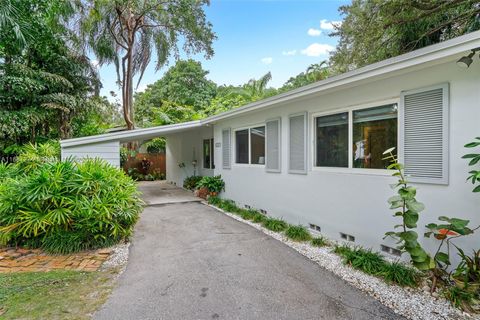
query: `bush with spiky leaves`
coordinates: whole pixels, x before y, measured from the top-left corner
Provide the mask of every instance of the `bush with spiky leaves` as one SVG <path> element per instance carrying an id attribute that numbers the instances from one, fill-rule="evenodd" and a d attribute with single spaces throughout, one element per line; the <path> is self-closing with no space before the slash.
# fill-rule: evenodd
<path id="1" fill-rule="evenodd" d="M 80 163 L 70 161 L 41 163 L 33 171 L 14 177 L 6 177 L 0 181 L 0 245 L 23 245 L 43 248 L 49 252 L 64 253 L 107 246 L 120 241 L 130 235 L 142 206 L 135 183 L 120 170 L 100 159 L 90 159 Z"/>

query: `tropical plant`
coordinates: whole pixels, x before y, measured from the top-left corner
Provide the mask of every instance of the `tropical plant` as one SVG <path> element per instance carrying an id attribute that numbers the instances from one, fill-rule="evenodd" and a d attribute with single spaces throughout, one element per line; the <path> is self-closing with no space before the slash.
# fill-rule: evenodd
<path id="1" fill-rule="evenodd" d="M 314 237 L 311 241 L 312 246 L 319 247 L 327 246 L 328 244 L 328 240 L 321 236 L 316 236 L 318 237 Z"/>
<path id="2" fill-rule="evenodd" d="M 134 1 L 124 0 L 114 1 L 90 0 L 84 2 L 83 15 L 81 22 L 81 30 L 98 59 L 100 64 L 113 63 L 116 67 L 118 83 L 122 90 L 123 115 L 128 129 L 134 129 L 133 93 L 134 87 L 133 78 L 138 75 L 137 82 L 138 86 L 151 59 L 153 50 L 156 54 L 156 70 L 160 69 L 166 62 L 173 51 L 178 56 L 180 36 L 182 40 L 183 48 L 189 53 L 205 52 L 207 58 L 213 55 L 212 42 L 215 38 L 211 24 L 207 22 L 203 6 L 210 4 L 208 0 L 191 1 L 187 0 L 173 0 L 161 2 L 153 0 L 143 1 Z"/>
<path id="3" fill-rule="evenodd" d="M 201 188 L 205 188 L 211 193 L 217 194 L 225 190 L 225 183 L 220 175 L 216 176 L 207 176 L 203 177 L 197 184 L 196 187 L 200 189 Z"/>
<path id="4" fill-rule="evenodd" d="M 458 252 L 461 259 L 460 264 L 456 268 L 453 274 L 454 279 L 458 281 L 461 285 L 461 287 L 468 290 L 468 289 L 472 288 L 474 293 L 480 291 L 480 250 L 473 250 L 472 255 L 468 256 L 463 250 L 457 247 Z"/>
<path id="5" fill-rule="evenodd" d="M 480 170 L 472 170 L 469 172 L 470 176 L 466 179 L 471 181 L 473 185 L 478 184 L 474 187 L 473 192 L 480 192 Z M 480 160 L 480 154 L 476 153 L 471 153 L 463 156 L 462 158 L 466 159 L 470 159 L 469 164 L 469 166 L 474 166 L 478 164 Z M 465 147 L 468 148 L 474 148 L 480 146 L 480 137 L 476 137 L 474 141 L 466 144 Z"/>
<path id="6" fill-rule="evenodd" d="M 165 148 L 166 142 L 165 138 L 155 138 L 145 143 L 146 149 L 148 153 L 159 153 L 165 151 Z"/>
<path id="7" fill-rule="evenodd" d="M 308 241 L 312 239 L 311 235 L 305 227 L 301 225 L 297 225 L 295 226 L 291 225 L 286 229 L 285 234 L 287 237 L 294 241 Z"/>
<path id="8" fill-rule="evenodd" d="M 380 273 L 381 277 L 388 283 L 392 283 L 397 284 L 401 286 L 416 287 L 418 284 L 420 277 L 419 273 L 414 269 L 405 265 L 398 261 L 390 263 L 386 263 L 384 264 Z"/>
<path id="9" fill-rule="evenodd" d="M 17 156 L 16 163 L 17 168 L 23 173 L 27 174 L 35 170 L 43 164 L 60 160 L 60 145 L 57 140 L 44 143 L 40 144 L 32 144 L 30 143 L 20 148 L 19 155 Z"/>
<path id="10" fill-rule="evenodd" d="M 258 210 L 251 209 L 251 210 L 253 213 L 252 221 L 256 223 L 262 223 L 268 218 L 265 215 L 260 212 L 256 211 Z"/>
<path id="11" fill-rule="evenodd" d="M 337 72 L 344 72 L 440 42 L 480 29 L 480 23 L 478 16 L 480 11 L 477 0 L 456 0 L 388 1 L 366 0 L 354 0 L 349 4 L 341 6 L 339 10 L 344 17 L 342 23 L 333 23 L 335 31 L 330 35 L 339 37 L 337 48 L 331 57 L 332 64 Z"/>
<path id="12" fill-rule="evenodd" d="M 330 67 L 327 61 L 322 61 L 319 63 L 310 65 L 305 72 L 302 72 L 295 76 L 290 78 L 278 91 L 283 92 L 298 88 L 324 79 L 328 78 L 331 72 Z"/>
<path id="13" fill-rule="evenodd" d="M 284 231 L 286 228 L 287 230 L 288 225 L 285 221 L 281 219 L 271 218 L 267 218 L 262 224 L 264 227 L 272 231 L 279 232 Z"/>
<path id="14" fill-rule="evenodd" d="M 249 209 L 240 209 L 236 211 L 238 212 L 238 213 L 241 217 L 242 218 L 246 220 L 253 220 L 254 216 L 255 216 L 255 212 Z"/>
<path id="15" fill-rule="evenodd" d="M 89 159 L 79 163 L 68 161 L 43 163 L 27 174 L 5 179 L 0 182 L 0 245 L 23 245 L 43 248 L 49 252 L 64 253 L 107 246 L 122 240 L 130 235 L 142 206 L 135 183 L 120 170 L 101 160 Z"/>
<path id="16" fill-rule="evenodd" d="M 394 217 L 398 217 L 402 219 L 401 223 L 394 227 L 402 229 L 399 231 L 391 231 L 386 233 L 384 237 L 394 237 L 399 243 L 398 249 L 408 253 L 410 255 L 413 265 L 420 270 L 430 270 L 435 268 L 435 260 L 425 251 L 417 240 L 419 235 L 415 231 L 419 217 L 419 213 L 424 210 L 424 205 L 416 200 L 416 188 L 410 185 L 404 173 L 404 168 L 402 164 L 398 162 L 397 156 L 393 152 L 395 148 L 384 151 L 385 159 L 390 161 L 391 163 L 387 168 L 395 171 L 392 176 L 398 178 L 398 182 L 392 186 L 398 194 L 388 199 L 390 205 L 390 209 L 396 210 Z"/>
<path id="17" fill-rule="evenodd" d="M 197 185 L 203 177 L 201 176 L 190 176 L 186 178 L 185 177 L 183 184 L 183 188 L 190 190 L 191 190 L 195 189 Z"/>

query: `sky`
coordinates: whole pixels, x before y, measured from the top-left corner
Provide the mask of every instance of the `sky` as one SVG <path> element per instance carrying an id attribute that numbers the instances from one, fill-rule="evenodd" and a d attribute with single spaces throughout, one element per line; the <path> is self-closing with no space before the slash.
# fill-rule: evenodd
<path id="1" fill-rule="evenodd" d="M 205 8 L 207 18 L 213 25 L 213 29 L 218 38 L 213 44 L 215 54 L 208 61 L 200 54 L 189 56 L 181 54 L 182 59 L 191 58 L 201 62 L 204 69 L 209 71 L 208 78 L 220 85 L 240 85 L 253 78 L 258 78 L 271 70 L 272 80 L 269 85 L 279 88 L 291 77 L 305 70 L 309 65 L 320 62 L 328 58 L 328 53 L 334 49 L 338 39 L 328 35 L 332 30 L 332 24 L 342 21 L 337 8 L 351 1 L 331 0 L 212 0 L 210 6 Z M 113 65 L 100 66 L 100 74 L 103 85 L 101 94 L 110 97 L 110 91 L 116 92 L 118 97 L 122 97 L 116 82 L 115 69 Z M 150 84 L 161 78 L 165 71 L 175 63 L 173 59 L 156 73 L 154 66 L 156 62 L 152 60 L 137 91 L 142 91 Z"/>

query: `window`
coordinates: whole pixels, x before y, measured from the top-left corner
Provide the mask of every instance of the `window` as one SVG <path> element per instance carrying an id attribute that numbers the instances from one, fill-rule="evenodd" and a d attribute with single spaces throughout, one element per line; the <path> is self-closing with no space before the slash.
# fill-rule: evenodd
<path id="1" fill-rule="evenodd" d="M 397 147 L 397 104 L 391 104 L 378 107 L 353 111 L 353 168 L 368 168 L 385 169 L 389 164 L 388 160 L 383 160 L 384 157 L 383 152 L 392 147 Z"/>
<path id="2" fill-rule="evenodd" d="M 213 169 L 214 167 L 214 148 L 213 139 L 207 139 L 203 140 L 203 167 L 206 169 Z"/>
<path id="3" fill-rule="evenodd" d="M 248 134 L 249 130 L 248 129 L 246 130 L 240 130 L 235 132 L 236 150 L 236 163 L 243 164 L 248 164 L 249 162 L 249 138 Z"/>
<path id="4" fill-rule="evenodd" d="M 259 126 L 261 127 L 256 127 L 245 129 L 235 131 L 235 162 L 239 164 L 265 164 L 265 126 Z"/>
<path id="5" fill-rule="evenodd" d="M 386 169 L 389 164 L 384 158 L 383 152 L 388 149 L 393 147 L 397 147 L 398 136 L 397 131 L 398 127 L 397 104 L 388 104 L 376 107 L 356 110 L 324 116 L 314 118 L 316 140 L 315 141 L 315 166 L 320 167 L 368 168 L 377 169 Z"/>
<path id="6" fill-rule="evenodd" d="M 316 160 L 316 166 L 339 167 L 348 167 L 348 112 L 338 114 L 325 116 L 316 118 L 316 135 L 317 139 Z"/>

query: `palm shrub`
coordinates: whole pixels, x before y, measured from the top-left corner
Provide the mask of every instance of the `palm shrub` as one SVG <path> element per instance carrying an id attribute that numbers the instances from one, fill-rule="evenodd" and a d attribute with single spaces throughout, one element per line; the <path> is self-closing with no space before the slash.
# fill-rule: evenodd
<path id="1" fill-rule="evenodd" d="M 142 202 L 134 182 L 120 170 L 100 159 L 90 159 L 78 164 L 72 161 L 42 163 L 33 171 L 17 177 L 3 179 L 0 183 L 0 245 L 26 245 L 32 247 L 40 247 L 50 252 L 65 253 L 111 245 L 129 236 L 141 210 Z"/>
<path id="2" fill-rule="evenodd" d="M 272 231 L 279 232 L 284 231 L 288 226 L 288 225 L 284 220 L 272 218 L 268 218 L 263 222 L 263 226 L 268 229 Z"/>
<path id="3" fill-rule="evenodd" d="M 292 226 L 294 225 L 292 225 L 287 228 L 285 232 L 285 235 L 292 240 L 297 241 L 307 241 L 312 239 L 311 235 L 305 227 L 301 225 Z"/>
<path id="4" fill-rule="evenodd" d="M 221 175 L 217 175 L 219 176 L 206 176 L 201 179 L 196 185 L 197 188 L 206 188 L 212 195 L 216 195 L 221 192 L 224 191 L 225 187 L 225 183 L 221 177 Z"/>
<path id="5" fill-rule="evenodd" d="M 16 163 L 17 168 L 23 173 L 27 174 L 39 168 L 42 164 L 47 163 L 54 162 L 60 160 L 60 144 L 56 141 L 52 141 L 39 144 L 34 144 L 30 143 L 23 146 L 20 149 L 19 155 L 17 156 Z"/>

